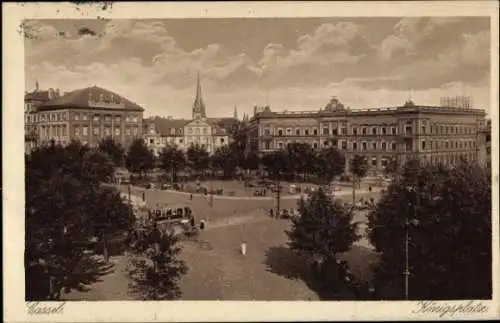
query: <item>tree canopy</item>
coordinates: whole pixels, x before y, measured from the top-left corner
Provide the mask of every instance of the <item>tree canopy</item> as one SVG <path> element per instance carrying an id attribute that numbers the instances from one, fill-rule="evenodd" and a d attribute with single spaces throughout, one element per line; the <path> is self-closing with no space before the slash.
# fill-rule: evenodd
<path id="1" fill-rule="evenodd" d="M 405 260 L 404 241 L 406 227 L 409 235 L 409 250 L 408 255 L 410 268 L 409 289 L 409 298 L 414 300 L 421 299 L 485 299 L 491 297 L 491 240 L 492 236 L 491 207 L 491 183 L 489 171 L 474 164 L 461 164 L 453 168 L 447 168 L 441 165 L 421 165 L 412 161 L 411 165 L 406 165 L 401 180 L 390 186 L 381 199 L 377 207 L 369 216 L 368 233 L 370 241 L 381 254 L 381 260 L 375 271 L 375 280 L 380 291 L 380 297 L 387 299 L 403 299 L 403 275 Z"/>
<path id="2" fill-rule="evenodd" d="M 162 168 L 166 171 L 171 171 L 172 181 L 176 182 L 177 176 L 177 172 L 185 167 L 187 162 L 184 152 L 175 146 L 169 145 L 164 148 L 160 154 L 160 161 Z"/>
<path id="3" fill-rule="evenodd" d="M 125 162 L 125 151 L 119 142 L 116 141 L 111 138 L 105 138 L 100 141 L 98 146 L 98 150 L 102 152 L 106 153 L 113 162 L 115 166 L 120 167 L 124 166 Z"/>
<path id="4" fill-rule="evenodd" d="M 191 145 L 188 149 L 186 154 L 188 162 L 188 166 L 197 172 L 203 172 L 210 167 L 210 158 L 209 154 L 205 148 L 199 145 Z"/>
<path id="5" fill-rule="evenodd" d="M 149 150 L 142 139 L 136 139 L 132 144 L 129 149 L 126 160 L 126 166 L 130 171 L 134 172 L 138 172 L 141 176 L 149 170 L 151 170 L 154 166 L 154 161 L 155 161 L 153 153 Z"/>

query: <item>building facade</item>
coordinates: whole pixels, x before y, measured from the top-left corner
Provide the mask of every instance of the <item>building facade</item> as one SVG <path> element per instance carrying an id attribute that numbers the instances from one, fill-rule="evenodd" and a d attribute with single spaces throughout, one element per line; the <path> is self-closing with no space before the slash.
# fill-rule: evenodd
<path id="1" fill-rule="evenodd" d="M 450 164 L 457 163 L 461 158 L 477 159 L 479 144 L 479 131 L 485 124 L 485 111 L 480 109 L 419 106 L 408 100 L 403 106 L 387 108 L 352 110 L 343 106 L 338 99 L 333 98 L 326 107 L 317 111 L 293 112 L 272 112 L 269 107 L 255 108 L 253 117 L 250 121 L 252 144 L 263 153 L 285 148 L 291 142 L 302 142 L 310 144 L 313 148 L 332 147 L 342 150 L 346 157 L 346 171 L 349 171 L 349 160 L 357 153 L 367 158 L 371 172 L 380 173 L 392 158 L 402 162 L 411 156 L 417 155 L 428 162 Z"/>
<path id="2" fill-rule="evenodd" d="M 232 126 L 239 121 L 235 118 L 211 118 L 207 117 L 205 104 L 203 100 L 200 79 L 198 74 L 195 98 L 192 110 L 192 120 L 180 119 L 175 119 L 171 117 L 164 118 L 158 117 L 145 119 L 144 124 L 144 139 L 147 146 L 157 155 L 168 145 L 174 145 L 185 151 L 192 145 L 198 145 L 211 153 L 220 148 L 228 144 L 231 138 L 230 134 Z"/>
<path id="3" fill-rule="evenodd" d="M 47 101 L 39 106 L 36 113 L 36 125 L 40 144 L 53 140 L 57 143 L 67 144 L 72 140 L 78 140 L 91 146 L 97 146 L 102 139 L 109 138 L 113 139 L 124 147 L 128 147 L 134 139 L 142 137 L 142 122 L 144 109 L 136 104 L 108 90 L 95 86 L 70 92 Z"/>
<path id="4" fill-rule="evenodd" d="M 479 136 L 479 142 L 480 140 L 479 146 L 478 159 L 479 163 L 488 167 L 491 167 L 491 120 L 488 120 L 486 126 L 482 129 L 481 130 Z"/>
<path id="5" fill-rule="evenodd" d="M 40 91 L 38 80 L 37 82 L 34 91 L 30 92 L 26 92 L 24 98 L 24 115 L 25 147 L 25 151 L 28 152 L 37 146 L 39 139 L 39 135 L 37 125 L 37 115 L 38 107 L 52 99 L 60 96 L 60 92 L 59 89 L 54 89 L 50 88 L 46 91 Z"/>

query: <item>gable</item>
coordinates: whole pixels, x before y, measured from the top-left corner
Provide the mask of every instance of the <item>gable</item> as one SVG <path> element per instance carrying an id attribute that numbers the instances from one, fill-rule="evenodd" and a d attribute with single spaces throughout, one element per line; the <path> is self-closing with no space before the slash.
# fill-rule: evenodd
<path id="1" fill-rule="evenodd" d="M 201 119 L 196 119 L 186 124 L 185 127 L 210 127 L 211 125 L 207 122 Z"/>

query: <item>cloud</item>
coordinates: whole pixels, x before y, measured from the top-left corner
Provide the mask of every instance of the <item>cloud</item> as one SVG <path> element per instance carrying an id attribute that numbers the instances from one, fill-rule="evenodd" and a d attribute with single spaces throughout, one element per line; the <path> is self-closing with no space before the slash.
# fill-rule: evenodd
<path id="1" fill-rule="evenodd" d="M 456 84 L 469 84 L 475 95 L 485 95 L 489 83 L 477 83 L 489 78 L 489 61 L 490 35 L 487 22 L 479 24 L 467 19 L 445 18 L 403 18 L 387 30 L 378 30 L 376 20 L 337 21 L 319 24 L 306 32 L 297 33 L 289 42 L 277 37 L 270 42 L 261 43 L 261 54 L 251 56 L 244 51 L 232 51 L 227 40 L 221 38 L 187 46 L 186 41 L 180 38 L 161 21 L 143 20 L 115 20 L 104 22 L 99 26 L 87 25 L 97 33 L 80 35 L 76 31 L 86 25 L 77 23 L 70 29 L 62 30 L 47 22 L 31 21 L 31 26 L 38 31 L 39 38 L 26 41 L 26 64 L 27 84 L 34 84 L 34 79 L 39 78 L 44 87 L 63 87 L 67 90 L 95 85 L 113 90 L 144 106 L 153 114 L 173 115 L 180 114 L 188 117 L 193 98 L 196 73 L 201 72 L 207 106 L 220 114 L 231 113 L 235 104 L 241 106 L 242 112 L 251 112 L 252 105 L 265 102 L 267 90 L 270 102 L 279 107 L 294 106 L 305 109 L 320 109 L 333 94 L 353 107 L 399 104 L 405 101 L 410 88 L 415 96 L 433 103 L 439 102 L 439 97 L 446 91 L 458 91 Z"/>

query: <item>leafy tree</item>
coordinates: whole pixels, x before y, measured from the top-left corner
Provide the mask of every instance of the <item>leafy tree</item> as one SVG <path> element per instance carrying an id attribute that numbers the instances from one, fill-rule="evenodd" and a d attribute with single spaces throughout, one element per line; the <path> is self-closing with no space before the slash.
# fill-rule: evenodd
<path id="1" fill-rule="evenodd" d="M 489 299 L 492 294 L 491 251 L 492 233 L 491 210 L 491 181 L 489 172 L 475 164 L 462 164 L 454 168 L 446 168 L 441 165 L 433 166 L 427 165 L 418 167 L 414 164 L 405 168 L 414 170 L 410 172 L 403 172 L 403 179 L 390 186 L 387 193 L 383 195 L 376 209 L 369 214 L 368 234 L 370 241 L 381 255 L 381 259 L 375 270 L 375 281 L 380 291 L 380 297 L 387 299 L 403 299 L 404 287 L 405 255 L 408 256 L 409 270 L 409 299 L 415 300 L 424 299 L 448 300 L 453 299 Z M 407 230 L 409 240 L 407 255 L 404 249 Z"/>
<path id="2" fill-rule="evenodd" d="M 181 293 L 179 286 L 180 279 L 187 271 L 187 267 L 185 263 L 178 258 L 181 251 L 178 242 L 178 238 L 171 233 L 164 232 L 158 229 L 155 223 L 151 225 L 147 225 L 138 232 L 128 270 L 128 274 L 130 278 L 129 290 L 140 299 L 145 300 L 172 300 L 180 297 Z"/>
<path id="3" fill-rule="evenodd" d="M 152 152 L 147 147 L 142 139 L 136 139 L 132 144 L 129 149 L 126 160 L 126 166 L 130 171 L 139 173 L 142 178 L 143 174 L 150 170 L 154 167 L 154 156 Z"/>
<path id="4" fill-rule="evenodd" d="M 125 163 L 125 151 L 121 144 L 111 138 L 106 138 L 99 141 L 98 149 L 102 152 L 106 153 L 113 162 L 115 166 L 119 167 L 123 167 Z"/>
<path id="5" fill-rule="evenodd" d="M 91 220 L 94 225 L 95 231 L 95 236 L 103 243 L 103 255 L 106 262 L 109 260 L 109 254 L 108 243 L 109 239 L 118 235 L 129 233 L 135 223 L 135 216 L 131 206 L 125 203 L 120 195 L 115 189 L 103 188 L 98 193 L 93 204 L 91 206 L 95 208 L 92 211 L 93 218 Z"/>
<path id="6" fill-rule="evenodd" d="M 169 146 L 165 147 L 160 154 L 160 160 L 162 168 L 166 171 L 171 171 L 171 176 L 172 182 L 176 182 L 177 176 L 177 172 L 182 169 L 186 166 L 186 157 L 183 151 L 179 149 L 175 146 Z"/>
<path id="7" fill-rule="evenodd" d="M 254 150 L 250 149 L 244 157 L 242 168 L 249 170 L 257 170 L 259 167 L 260 162 L 260 158 L 258 152 Z"/>
<path id="8" fill-rule="evenodd" d="M 187 158 L 189 166 L 199 174 L 200 172 L 204 175 L 204 171 L 210 166 L 210 157 L 206 149 L 198 145 L 191 145 L 187 151 Z"/>
<path id="9" fill-rule="evenodd" d="M 343 207 L 340 202 L 332 198 L 328 188 L 322 186 L 317 190 L 310 194 L 307 200 L 301 199 L 298 203 L 298 209 L 301 216 L 292 219 L 292 228 L 286 232 L 289 238 L 288 244 L 290 248 L 308 259 L 313 260 L 319 264 L 319 268 L 322 273 L 322 280 L 327 284 L 326 289 L 332 289 L 338 281 L 337 277 L 332 276 L 335 270 L 341 269 L 337 266 L 338 255 L 349 250 L 352 244 L 360 238 L 357 234 L 357 223 L 353 223 L 352 218 L 352 213 Z"/>
<path id="10" fill-rule="evenodd" d="M 99 179 L 110 172 L 106 156 L 90 150 L 76 142 L 66 147 L 52 143 L 35 150 L 25 157 L 26 166 L 25 253 L 26 299 L 31 300 L 59 299 L 62 293 L 73 289 L 85 290 L 88 285 L 99 280 L 101 276 L 110 272 L 112 266 L 86 253 L 90 247 L 89 243 L 94 235 L 102 211 L 114 207 L 114 218 L 108 220 L 112 224 L 120 221 L 127 215 L 119 211 L 121 205 L 115 201 L 101 196 L 100 207 L 95 206 L 102 192 Z"/>
<path id="11" fill-rule="evenodd" d="M 288 157 L 287 153 L 283 150 L 277 150 L 279 151 L 272 152 L 263 156 L 262 162 L 268 173 L 269 178 L 273 180 L 275 184 L 276 192 L 277 209 L 277 213 L 279 214 L 280 208 L 281 182 L 288 166 Z"/>
<path id="12" fill-rule="evenodd" d="M 229 146 L 224 146 L 217 149 L 211 157 L 211 163 L 213 168 L 217 170 L 222 170 L 224 174 L 224 178 L 228 178 L 234 174 L 237 167 L 237 161 L 235 157 L 230 150 Z"/>
<path id="13" fill-rule="evenodd" d="M 401 172 L 400 162 L 399 158 L 395 157 L 388 161 L 384 169 L 384 173 L 387 175 L 394 176 Z"/>
<path id="14" fill-rule="evenodd" d="M 292 143 L 287 146 L 286 152 L 289 158 L 290 171 L 293 172 L 294 178 L 297 173 L 302 173 L 304 178 L 310 164 L 310 157 L 313 152 L 311 146 L 305 143 Z"/>
<path id="15" fill-rule="evenodd" d="M 106 153 L 102 152 L 98 150 L 89 150 L 83 157 L 82 166 L 85 170 L 83 171 L 88 174 L 90 178 L 94 178 L 100 182 L 105 182 L 109 180 L 113 175 L 114 167 L 113 163 Z"/>
<path id="16" fill-rule="evenodd" d="M 315 164 L 315 171 L 319 178 L 321 178 L 324 182 L 326 184 L 330 183 L 335 177 L 340 175 L 344 172 L 345 166 L 345 157 L 338 149 L 331 147 L 327 148 L 320 150 L 317 156 Z"/>

